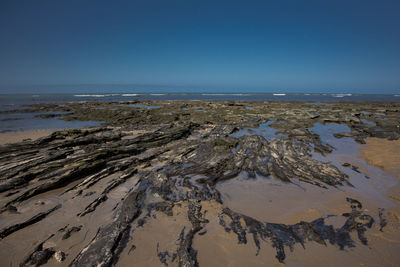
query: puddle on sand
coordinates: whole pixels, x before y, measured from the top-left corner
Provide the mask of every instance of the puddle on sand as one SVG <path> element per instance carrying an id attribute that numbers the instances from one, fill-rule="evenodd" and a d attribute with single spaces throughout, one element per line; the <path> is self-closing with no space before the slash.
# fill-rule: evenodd
<path id="1" fill-rule="evenodd" d="M 242 173 L 237 177 L 217 184 L 217 188 L 221 194 L 223 204 L 235 211 L 247 215 L 263 222 L 293 224 L 303 221 L 309 221 L 332 214 L 339 214 L 348 210 L 347 205 L 345 202 L 346 194 L 339 189 L 333 188 L 329 190 L 321 188 L 296 180 L 291 183 L 282 182 L 271 177 L 266 177 L 258 176 L 254 179 L 248 179 L 246 173 Z"/>
<path id="2" fill-rule="evenodd" d="M 259 176 L 255 179 L 247 179 L 247 173 L 242 173 L 237 177 L 217 184 L 217 188 L 221 193 L 223 202 L 233 210 L 253 217 L 263 221 L 281 223 L 296 223 L 301 220 L 310 221 L 329 214 L 340 214 L 349 210 L 345 198 L 350 197 L 360 200 L 366 207 L 374 209 L 372 214 L 377 214 L 377 208 L 392 208 L 394 204 L 385 194 L 386 190 L 397 184 L 397 180 L 389 174 L 375 167 L 368 165 L 359 155 L 358 149 L 360 145 L 351 138 L 335 138 L 332 133 L 350 131 L 346 125 L 335 124 L 317 125 L 310 129 L 319 134 L 323 141 L 335 147 L 334 151 L 324 156 L 318 153 L 312 152 L 312 158 L 324 162 L 329 162 L 349 176 L 349 181 L 353 186 L 346 185 L 334 187 L 330 186 L 326 189 L 320 188 L 298 180 L 294 179 L 292 183 L 285 183 L 270 177 L 263 177 Z M 359 168 L 359 173 L 350 168 L 342 166 L 346 161 Z"/>
<path id="3" fill-rule="evenodd" d="M 361 145 L 356 142 L 351 138 L 336 138 L 332 135 L 337 132 L 342 132 L 349 131 L 348 125 L 334 124 L 328 124 L 324 125 L 320 124 L 316 124 L 316 127 L 310 128 L 313 131 L 320 135 L 322 141 L 331 145 L 335 148 L 331 153 L 324 155 L 312 151 L 312 157 L 317 160 L 324 162 L 329 162 L 334 165 L 340 170 L 349 175 L 349 181 L 354 187 L 345 186 L 341 187 L 347 192 L 352 192 L 358 196 L 359 201 L 363 200 L 366 204 L 374 206 L 381 205 L 381 207 L 392 207 L 393 203 L 383 194 L 387 189 L 397 184 L 397 180 L 391 175 L 375 167 L 370 165 L 360 157 L 360 152 L 358 151 Z M 349 163 L 359 168 L 359 172 L 352 170 L 352 168 L 342 166 L 343 163 Z"/>
<path id="4" fill-rule="evenodd" d="M 276 134 L 277 130 L 269 126 L 275 122 L 274 120 L 264 123 L 260 124 L 258 128 L 245 128 L 231 134 L 230 136 L 237 138 L 238 138 L 244 135 L 260 135 L 269 140 L 273 138 L 279 138 L 285 136 L 282 134 Z"/>

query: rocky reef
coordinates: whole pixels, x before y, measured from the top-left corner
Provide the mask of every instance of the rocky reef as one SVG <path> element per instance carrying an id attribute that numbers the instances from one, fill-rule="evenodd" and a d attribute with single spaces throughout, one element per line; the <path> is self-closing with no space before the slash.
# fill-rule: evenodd
<path id="1" fill-rule="evenodd" d="M 167 101 L 139 102 L 145 107 L 135 107 L 138 101 L 125 102 L 59 103 L 31 105 L 25 112 L 66 112 L 56 116 L 66 120 L 96 120 L 105 122 L 102 127 L 56 131 L 49 136 L 0 147 L 1 242 L 9 241 L 15 245 L 31 227 L 49 226 L 45 234 L 39 233 L 26 238 L 33 242 L 21 247 L 29 249 L 19 261 L 21 266 L 37 266 L 55 261 L 75 266 L 106 266 L 117 265 L 125 254 L 134 254 L 140 245 L 133 242 L 138 231 L 160 217 L 176 217 L 176 209 L 184 210 L 183 219 L 177 219 L 175 227 L 179 229 L 175 244 L 163 249 L 158 245 L 154 252 L 162 265 L 198 266 L 197 253 L 192 244 L 198 235 L 207 235 L 206 227 L 209 222 L 204 204 L 214 202 L 220 229 L 236 235 L 238 244 L 247 244 L 251 236 L 259 254 L 263 242 L 274 248 L 278 262 L 284 262 L 289 249 L 293 250 L 297 244 L 312 242 L 325 246 L 329 244 L 343 250 L 357 245 L 352 232 L 363 245 L 369 244 L 365 233 L 379 220 L 380 230 L 384 229 L 386 222 L 383 210 L 379 210 L 379 217 L 375 218 L 362 208 L 362 203 L 352 198 L 342 199 L 349 204 L 348 212 L 291 224 L 264 222 L 233 210 L 225 205 L 216 185 L 244 174 L 250 179 L 257 177 L 270 177 L 284 183 L 299 181 L 325 189 L 353 186 L 348 175 L 332 163 L 318 160 L 313 155 L 317 153 L 324 155 L 334 151 L 335 147 L 326 142 L 312 129 L 314 125 L 332 123 L 346 125 L 350 131 L 334 133 L 335 138 L 351 138 L 362 144 L 368 136 L 394 140 L 400 138 L 400 103 L 333 103 L 323 104 L 292 102 L 243 102 Z M 337 227 L 326 222 L 327 217 L 343 217 L 345 222 Z M 259 131 L 268 122 L 268 129 Z"/>

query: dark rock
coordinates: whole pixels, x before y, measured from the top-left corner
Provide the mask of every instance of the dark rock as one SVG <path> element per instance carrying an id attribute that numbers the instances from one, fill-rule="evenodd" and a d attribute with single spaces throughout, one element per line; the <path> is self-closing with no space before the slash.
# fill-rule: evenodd
<path id="1" fill-rule="evenodd" d="M 54 236 L 55 235 L 50 235 L 47 239 L 34 248 L 34 250 L 26 256 L 24 260 L 20 263 L 20 267 L 31 266 L 39 266 L 47 263 L 48 260 L 52 257 L 55 252 L 56 251 L 51 248 L 43 248 L 44 243 L 48 240 Z"/>
<path id="2" fill-rule="evenodd" d="M 380 220 L 379 224 L 380 228 L 379 230 L 382 232 L 383 232 L 383 228 L 387 225 L 387 221 L 383 213 L 384 213 L 384 209 L 383 208 L 379 208 L 378 210 L 379 214 L 379 222 Z"/>
<path id="3" fill-rule="evenodd" d="M 80 226 L 75 226 L 68 229 L 62 237 L 62 240 L 68 239 L 71 235 L 73 233 L 78 232 L 82 229 L 82 225 Z"/>
<path id="4" fill-rule="evenodd" d="M 145 188 L 140 188 L 142 189 L 135 190 L 129 193 L 116 213 L 112 222 L 105 226 L 98 229 L 97 234 L 87 247 L 83 249 L 79 255 L 71 262 L 70 266 L 109 266 L 118 255 L 116 253 L 122 244 L 121 241 L 124 240 L 124 236 L 129 234 L 130 225 L 134 219 L 138 217 L 141 212 L 142 205 L 144 197 L 144 192 Z"/>
<path id="5" fill-rule="evenodd" d="M 51 213 L 55 211 L 61 207 L 61 205 L 57 205 L 49 210 L 44 212 L 39 213 L 25 221 L 4 228 L 0 230 L 0 238 L 4 238 L 11 234 L 28 226 L 38 222 L 42 220 L 48 216 Z"/>
<path id="6" fill-rule="evenodd" d="M 286 256 L 285 251 L 285 247 L 293 248 L 294 244 L 299 243 L 303 246 L 306 241 L 313 241 L 325 245 L 327 241 L 333 245 L 338 245 L 340 249 L 354 246 L 354 241 L 351 239 L 350 232 L 357 231 L 359 240 L 365 245 L 367 245 L 367 240 L 364 234 L 367 229 L 371 227 L 374 222 L 373 218 L 361 211 L 361 203 L 351 198 L 347 198 L 347 202 L 351 203 L 352 213 L 345 214 L 347 219 L 344 225 L 340 228 L 336 229 L 331 225 L 326 225 L 324 217 L 310 222 L 302 222 L 292 225 L 288 225 L 272 223 L 263 223 L 252 218 L 235 212 L 228 208 L 224 208 L 220 217 L 220 223 L 227 232 L 233 231 L 237 235 L 239 244 L 247 244 L 247 234 L 252 234 L 254 243 L 258 247 L 257 254 L 260 249 L 260 240 L 264 241 L 268 240 L 277 251 L 276 258 L 282 263 Z M 225 220 L 224 215 L 231 219 L 229 225 Z M 242 223 L 244 220 L 244 226 Z"/>

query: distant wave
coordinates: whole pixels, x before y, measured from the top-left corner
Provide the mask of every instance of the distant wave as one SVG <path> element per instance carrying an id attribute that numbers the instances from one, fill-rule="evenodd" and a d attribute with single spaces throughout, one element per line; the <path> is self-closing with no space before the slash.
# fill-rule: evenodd
<path id="1" fill-rule="evenodd" d="M 76 97 L 104 97 L 107 95 L 93 94 L 94 95 L 88 94 L 81 94 L 77 95 L 73 95 Z"/>
<path id="2" fill-rule="evenodd" d="M 156 96 L 160 96 L 165 95 L 167 94 L 154 93 L 150 94 L 150 95 Z"/>
<path id="3" fill-rule="evenodd" d="M 400 95 L 393 95 L 396 97 L 400 97 Z"/>
<path id="4" fill-rule="evenodd" d="M 284 96 L 287 94 L 283 93 L 273 93 L 274 96 Z"/>
<path id="5" fill-rule="evenodd" d="M 247 96 L 251 94 L 235 93 L 203 93 L 200 95 L 207 96 Z"/>
<path id="6" fill-rule="evenodd" d="M 138 96 L 138 94 L 122 94 L 122 96 L 127 97 Z"/>
<path id="7" fill-rule="evenodd" d="M 340 98 L 348 96 L 352 96 L 352 94 L 332 94 L 333 97 L 339 97 Z"/>
<path id="8" fill-rule="evenodd" d="M 114 96 L 118 96 L 121 94 L 78 94 L 73 96 L 78 97 L 107 97 Z"/>

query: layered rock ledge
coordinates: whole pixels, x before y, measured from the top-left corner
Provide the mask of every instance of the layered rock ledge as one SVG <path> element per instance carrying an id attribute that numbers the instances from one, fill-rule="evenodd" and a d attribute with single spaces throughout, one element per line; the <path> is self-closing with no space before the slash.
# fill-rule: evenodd
<path id="1" fill-rule="evenodd" d="M 245 102 L 167 101 L 139 102 L 144 106 L 157 106 L 158 108 L 135 107 L 138 101 L 133 102 L 40 104 L 31 106 L 24 112 L 67 112 L 57 117 L 66 120 L 96 120 L 105 122 L 102 127 L 56 131 L 46 137 L 0 146 L 0 218 L 0 242 L 9 249 L 26 239 L 26 243 L 19 248 L 18 255 L 4 263 L 18 262 L 22 266 L 49 264 L 60 264 L 72 266 L 108 266 L 121 264 L 138 250 L 141 244 L 136 242 L 142 231 L 158 223 L 165 224 L 165 236 L 156 236 L 149 234 L 149 238 L 160 238 L 153 253 L 161 265 L 197 266 L 199 262 L 193 244 L 198 236 L 208 235 L 209 214 L 215 214 L 221 232 L 236 235 L 235 243 L 245 246 L 254 241 L 254 255 L 258 255 L 265 245 L 275 249 L 274 258 L 283 264 L 289 252 L 310 242 L 324 246 L 329 245 L 344 250 L 360 245 L 367 246 L 369 242 L 366 233 L 376 224 L 382 231 L 387 224 L 384 211 L 380 209 L 378 218 L 368 211 L 360 201 L 350 197 L 342 199 L 342 203 L 349 206 L 346 213 L 331 214 L 309 221 L 300 221 L 296 224 L 274 223 L 260 220 L 233 210 L 225 204 L 216 185 L 244 174 L 250 180 L 259 177 L 267 177 L 285 184 L 302 182 L 326 190 L 334 188 L 354 187 L 347 173 L 331 162 L 319 160 L 314 154 L 328 155 L 337 149 L 313 130 L 314 125 L 339 124 L 346 125 L 350 131 L 334 133 L 335 138 L 350 138 L 362 144 L 368 136 L 396 140 L 400 138 L 400 103 L 338 103 L 318 104 L 295 102 Z M 336 225 L 328 223 L 335 216 L 342 224 Z M 177 230 L 168 230 L 170 226 Z"/>

